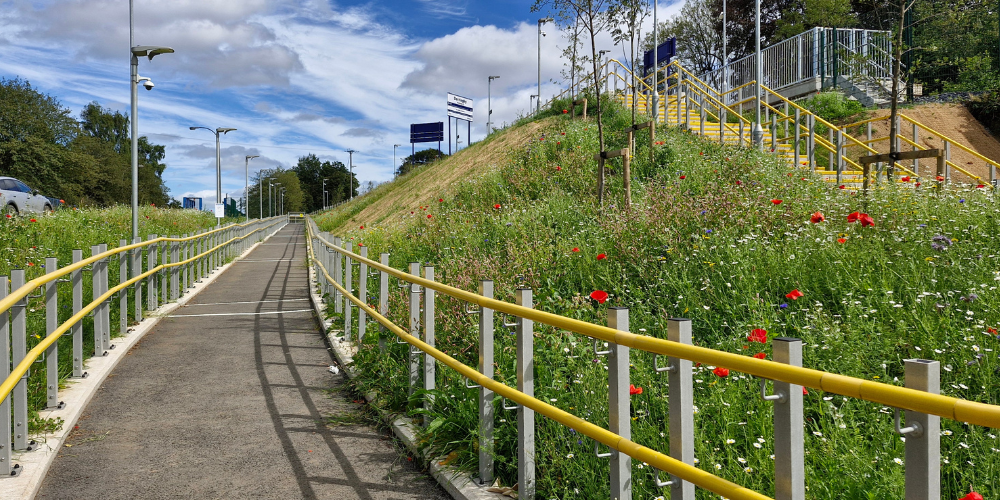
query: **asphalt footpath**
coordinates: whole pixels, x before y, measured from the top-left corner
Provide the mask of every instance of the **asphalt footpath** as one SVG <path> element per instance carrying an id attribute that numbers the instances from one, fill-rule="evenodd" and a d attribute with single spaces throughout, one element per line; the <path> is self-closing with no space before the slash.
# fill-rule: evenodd
<path id="1" fill-rule="evenodd" d="M 443 499 L 449 497 L 432 479 L 419 471 L 389 435 L 370 427 L 346 389 L 344 374 L 330 374 L 331 358 L 310 306 L 304 225 L 291 223 L 232 266 L 192 300 L 165 318 L 133 348 L 94 396 L 49 471 L 36 498 L 144 499 L 173 498 Z"/>

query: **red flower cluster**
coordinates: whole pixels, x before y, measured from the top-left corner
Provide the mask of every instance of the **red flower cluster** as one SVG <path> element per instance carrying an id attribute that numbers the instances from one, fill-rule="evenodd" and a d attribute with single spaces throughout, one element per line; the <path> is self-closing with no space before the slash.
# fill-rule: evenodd
<path id="1" fill-rule="evenodd" d="M 767 343 L 767 330 L 758 328 L 751 331 L 746 340 L 750 342 Z"/>
<path id="2" fill-rule="evenodd" d="M 910 182 L 911 180 L 912 179 L 908 176 L 904 176 L 899 179 L 903 182 Z"/>
<path id="3" fill-rule="evenodd" d="M 789 300 L 796 300 L 804 295 L 803 293 L 796 289 L 792 290 L 792 291 L 785 295 Z"/>
<path id="4" fill-rule="evenodd" d="M 714 374 L 719 377 L 728 377 L 729 373 L 729 369 L 722 367 L 716 367 L 713 371 Z"/>
<path id="5" fill-rule="evenodd" d="M 847 219 L 848 223 L 860 222 L 864 226 L 874 226 L 875 224 L 873 218 L 869 214 L 865 213 L 854 212 L 849 214 Z"/>
<path id="6" fill-rule="evenodd" d="M 601 304 L 605 303 L 608 297 L 608 293 L 604 291 L 600 290 L 595 290 L 590 294 L 590 298 L 595 300 Z"/>
<path id="7" fill-rule="evenodd" d="M 982 495 L 978 493 L 973 491 L 968 494 L 960 499 L 961 500 L 984 500 L 983 496 Z"/>
<path id="8" fill-rule="evenodd" d="M 939 182 L 943 182 L 945 179 L 944 177 L 939 175 L 935 177 L 935 180 Z"/>
<path id="9" fill-rule="evenodd" d="M 643 389 L 641 387 L 637 387 L 630 383 L 629 390 L 630 395 L 640 395 L 643 393 Z"/>
<path id="10" fill-rule="evenodd" d="M 561 171 L 561 166 L 557 166 L 556 169 L 557 171 Z"/>
<path id="11" fill-rule="evenodd" d="M 811 223 L 816 224 L 825 221 L 825 217 L 824 216 L 821 212 L 818 211 L 811 215 L 810 221 Z"/>
<path id="12" fill-rule="evenodd" d="M 599 253 L 596 257 L 597 260 L 603 260 L 607 258 L 606 254 L 602 253 L 600 255 Z"/>
<path id="13" fill-rule="evenodd" d="M 756 353 L 753 357 L 757 359 L 762 359 L 760 360 L 766 359 L 766 353 L 762 352 Z"/>

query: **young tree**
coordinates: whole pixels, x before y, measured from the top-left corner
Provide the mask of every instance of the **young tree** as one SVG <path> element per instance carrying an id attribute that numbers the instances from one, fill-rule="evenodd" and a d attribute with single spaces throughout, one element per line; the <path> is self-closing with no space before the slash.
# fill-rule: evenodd
<path id="1" fill-rule="evenodd" d="M 576 101 L 576 89 L 577 77 L 581 72 L 585 71 L 585 64 L 589 62 L 589 58 L 580 56 L 579 51 L 581 44 L 580 36 L 582 33 L 582 28 L 578 18 L 563 31 L 563 35 L 569 43 L 563 50 L 562 55 L 568 62 L 568 68 L 564 68 L 561 72 L 562 76 L 570 81 L 570 96 L 571 102 Z"/>
<path id="2" fill-rule="evenodd" d="M 604 152 L 605 146 L 601 101 L 600 96 L 600 75 L 598 71 L 598 62 L 596 42 L 596 36 L 609 26 L 610 20 L 608 13 L 612 0 L 536 0 L 530 10 L 534 13 L 547 6 L 556 13 L 554 17 L 564 27 L 578 20 L 586 31 L 590 38 L 592 73 L 596 99 L 596 117 L 600 151 Z M 598 174 L 598 195 L 599 201 L 603 202 L 604 182 L 605 172 L 602 164 Z"/>
<path id="3" fill-rule="evenodd" d="M 628 42 L 630 52 L 628 58 L 632 72 L 631 84 L 635 95 L 632 104 L 632 124 L 636 124 L 636 114 L 638 87 L 638 79 L 636 73 L 640 65 L 636 63 L 637 59 L 637 42 L 641 40 L 641 25 L 650 12 L 650 3 L 646 0 L 619 0 L 609 8 L 609 15 L 612 23 L 619 26 L 612 31 L 612 36 L 616 44 L 622 44 L 624 49 L 624 42 Z"/>

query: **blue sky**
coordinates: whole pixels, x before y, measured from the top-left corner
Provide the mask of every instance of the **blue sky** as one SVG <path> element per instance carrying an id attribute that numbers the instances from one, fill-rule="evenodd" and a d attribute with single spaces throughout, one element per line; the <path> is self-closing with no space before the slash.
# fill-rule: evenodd
<path id="1" fill-rule="evenodd" d="M 347 163 L 346 149 L 355 149 L 354 170 L 361 182 L 390 180 L 393 167 L 393 144 L 400 144 L 399 158 L 409 154 L 409 123 L 444 121 L 447 91 L 475 99 L 473 141 L 485 135 L 487 75 L 500 75 L 491 88 L 495 123 L 511 122 L 527 110 L 537 79 L 537 13 L 530 13 L 531 0 L 296 1 L 292 0 L 135 0 L 135 45 L 166 45 L 178 52 L 139 62 L 139 74 L 153 79 L 155 90 L 139 89 L 139 134 L 167 147 L 165 180 L 173 197 L 203 196 L 207 207 L 215 195 L 215 138 L 205 130 L 188 131 L 188 126 L 235 127 L 222 141 L 223 192 L 237 197 L 243 195 L 245 155 L 261 155 L 250 163 L 251 177 L 259 168 L 290 167 L 305 153 Z M 128 2 L 124 0 L 0 0 L 0 78 L 23 77 L 42 92 L 55 96 L 76 115 L 90 101 L 127 113 L 129 109 Z M 544 28 L 549 35 L 542 39 L 542 96 L 552 96 L 563 88 L 559 55 L 566 42 L 554 28 Z M 660 2 L 660 19 L 678 11 L 681 2 Z M 597 45 L 611 49 L 610 37 L 602 36 Z"/>

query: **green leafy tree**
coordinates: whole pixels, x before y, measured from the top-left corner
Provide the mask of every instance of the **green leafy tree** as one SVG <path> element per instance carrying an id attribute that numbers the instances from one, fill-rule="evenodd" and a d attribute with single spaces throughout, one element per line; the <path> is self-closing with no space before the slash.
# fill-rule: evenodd
<path id="1" fill-rule="evenodd" d="M 431 163 L 445 156 L 440 150 L 431 148 L 419 151 L 403 159 L 401 164 L 395 173 L 398 175 L 403 175 L 418 167 Z"/>
<path id="2" fill-rule="evenodd" d="M 352 176 L 348 169 L 341 161 L 321 161 L 314 153 L 299 158 L 297 165 L 292 169 L 298 176 L 303 191 L 304 203 L 304 210 L 310 212 L 322 209 L 324 204 L 323 181 L 326 180 L 326 202 L 331 205 L 339 203 L 348 199 L 352 196 L 357 196 L 358 182 L 356 178 Z"/>

